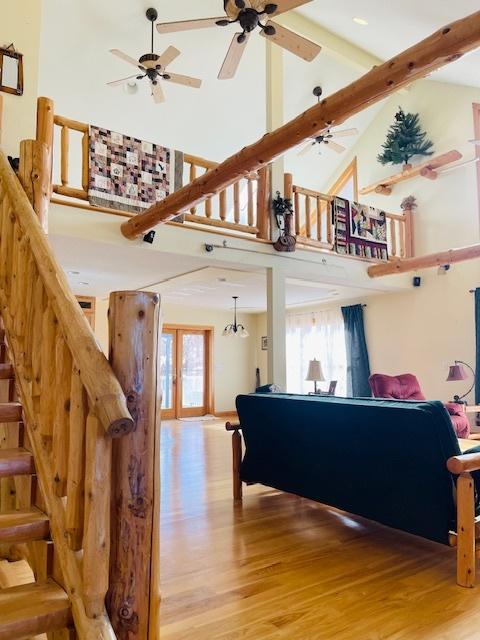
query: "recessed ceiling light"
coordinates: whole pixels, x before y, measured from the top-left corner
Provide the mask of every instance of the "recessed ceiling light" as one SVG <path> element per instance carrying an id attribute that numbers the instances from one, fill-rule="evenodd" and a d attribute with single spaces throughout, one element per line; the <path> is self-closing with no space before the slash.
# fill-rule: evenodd
<path id="1" fill-rule="evenodd" d="M 80 271 L 70 270 L 66 272 L 68 273 L 66 274 L 74 276 L 79 275 L 80 275 Z"/>
<path id="2" fill-rule="evenodd" d="M 80 285 L 87 286 L 90 284 L 87 282 L 81 281 L 83 282 L 79 282 Z"/>
<path id="3" fill-rule="evenodd" d="M 356 24 L 363 26 L 368 26 L 368 21 L 365 19 L 358 17 L 354 17 L 353 20 Z"/>

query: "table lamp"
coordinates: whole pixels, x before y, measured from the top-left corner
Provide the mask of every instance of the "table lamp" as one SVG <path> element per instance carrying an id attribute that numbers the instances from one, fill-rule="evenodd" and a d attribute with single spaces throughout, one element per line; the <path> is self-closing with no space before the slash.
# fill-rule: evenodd
<path id="1" fill-rule="evenodd" d="M 325 381 L 320 361 L 314 359 L 309 362 L 308 374 L 307 374 L 306 381 L 314 381 L 314 391 L 316 395 L 318 393 L 317 386 L 317 382 L 321 382 Z"/>
<path id="2" fill-rule="evenodd" d="M 464 400 L 469 394 L 473 389 L 475 385 L 475 372 L 471 366 L 464 362 L 456 360 L 453 365 L 449 366 L 449 373 L 447 378 L 447 382 L 468 380 L 468 375 L 464 368 L 467 367 L 471 372 L 473 376 L 473 382 L 471 386 L 466 393 L 461 396 L 457 395 L 454 396 L 454 402 L 464 404 L 468 404 Z"/>

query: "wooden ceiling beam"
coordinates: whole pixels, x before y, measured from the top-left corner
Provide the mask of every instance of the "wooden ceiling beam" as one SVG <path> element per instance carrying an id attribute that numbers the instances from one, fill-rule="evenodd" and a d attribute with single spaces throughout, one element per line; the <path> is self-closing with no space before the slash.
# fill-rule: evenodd
<path id="1" fill-rule="evenodd" d="M 381 65 L 372 69 L 361 78 L 319 103 L 288 123 L 232 156 L 215 168 L 137 216 L 122 224 L 121 229 L 125 237 L 133 239 L 160 224 L 191 208 L 237 181 L 244 173 L 257 170 L 277 157 L 311 137 L 319 135 L 328 128 L 338 125 L 369 106 L 376 103 L 412 82 L 459 58 L 480 45 L 480 10 L 473 14 L 448 25 L 409 49 Z"/>
<path id="2" fill-rule="evenodd" d="M 459 262 L 480 258 L 480 243 L 466 247 L 450 249 L 442 252 L 412 258 L 395 260 L 370 266 L 367 271 L 369 276 L 373 278 L 416 271 L 422 269 L 450 265 Z"/>

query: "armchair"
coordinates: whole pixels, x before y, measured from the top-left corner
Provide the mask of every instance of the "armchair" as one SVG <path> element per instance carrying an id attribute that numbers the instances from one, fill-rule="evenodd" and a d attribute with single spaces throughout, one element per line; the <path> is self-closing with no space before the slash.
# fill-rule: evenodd
<path id="1" fill-rule="evenodd" d="M 369 383 L 373 393 L 374 397 L 379 398 L 405 400 L 426 400 L 422 392 L 417 378 L 412 374 L 404 374 L 396 376 L 391 376 L 383 374 L 373 374 L 369 379 Z M 450 402 L 444 405 L 450 416 L 454 430 L 459 438 L 468 438 L 470 435 L 470 424 L 468 418 L 463 409 L 462 405 Z"/>

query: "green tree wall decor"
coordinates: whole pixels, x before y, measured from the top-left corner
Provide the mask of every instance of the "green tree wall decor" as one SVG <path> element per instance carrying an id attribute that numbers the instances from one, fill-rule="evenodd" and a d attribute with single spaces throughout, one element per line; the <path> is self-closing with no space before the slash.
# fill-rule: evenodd
<path id="1" fill-rule="evenodd" d="M 423 131 L 420 125 L 419 114 L 404 113 L 401 106 L 395 116 L 395 121 L 389 129 L 385 142 L 382 146 L 383 152 L 377 156 L 377 161 L 384 165 L 389 164 L 395 165 L 400 164 L 409 165 L 409 160 L 416 155 L 423 156 L 429 156 L 433 154 L 433 142 L 427 139 L 427 133 Z"/>

